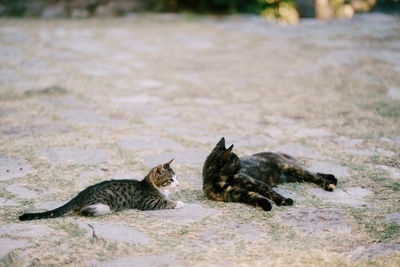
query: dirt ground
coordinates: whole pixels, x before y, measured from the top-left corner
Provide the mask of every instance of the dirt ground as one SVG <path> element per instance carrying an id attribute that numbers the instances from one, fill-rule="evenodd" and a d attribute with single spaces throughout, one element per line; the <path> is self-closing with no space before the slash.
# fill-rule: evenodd
<path id="1" fill-rule="evenodd" d="M 400 19 L 390 15 L 371 13 L 356 16 L 352 19 L 324 22 L 308 19 L 295 26 L 274 24 L 253 16 L 235 16 L 218 18 L 181 15 L 139 15 L 115 19 L 59 20 L 0 19 L 0 265 L 21 266 L 55 265 L 88 266 L 272 266 L 400 266 Z M 334 173 L 340 182 L 334 192 L 326 192 L 311 184 L 281 184 L 277 191 L 294 199 L 293 207 L 275 207 L 269 213 L 243 204 L 212 202 L 202 194 L 201 170 L 204 159 L 223 135 L 239 156 L 265 151 L 282 151 L 298 157 L 309 170 Z M 180 182 L 179 188 L 171 195 L 171 199 L 186 202 L 184 209 L 152 212 L 129 210 L 97 218 L 87 218 L 71 215 L 60 218 L 20 223 L 17 218 L 21 213 L 51 209 L 66 202 L 87 186 L 108 179 L 141 179 L 154 166 L 175 157 L 174 169 Z"/>

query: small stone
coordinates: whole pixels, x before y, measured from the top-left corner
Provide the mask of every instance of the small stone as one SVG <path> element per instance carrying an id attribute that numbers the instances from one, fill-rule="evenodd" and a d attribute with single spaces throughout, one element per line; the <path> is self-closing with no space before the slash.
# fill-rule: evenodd
<path id="1" fill-rule="evenodd" d="M 123 104 L 138 104 L 138 103 L 142 104 L 146 104 L 156 102 L 160 102 L 161 100 L 161 98 L 144 94 L 138 94 L 138 95 L 119 97 L 115 97 L 111 98 L 111 102 Z"/>
<path id="2" fill-rule="evenodd" d="M 343 216 L 343 212 L 339 209 L 325 209 L 311 208 L 309 209 L 293 209 L 283 212 L 279 215 L 281 219 L 286 224 L 294 226 L 298 231 L 303 232 L 309 234 L 324 235 L 328 233 L 349 233 L 351 230 L 345 221 Z"/>
<path id="3" fill-rule="evenodd" d="M 245 242 L 249 242 L 254 243 L 260 241 L 262 238 L 263 233 L 260 228 L 260 227 L 252 223 L 248 223 L 242 224 L 235 222 L 227 222 L 227 227 L 241 239 L 245 241 Z"/>
<path id="4" fill-rule="evenodd" d="M 287 189 L 278 187 L 274 187 L 273 190 L 277 193 L 281 195 L 286 198 L 290 198 L 297 201 L 302 199 L 304 199 L 293 192 Z"/>
<path id="5" fill-rule="evenodd" d="M 135 173 L 123 173 L 119 172 L 113 175 L 113 179 L 129 179 L 141 181 L 147 175 L 143 174 L 134 172 Z"/>
<path id="6" fill-rule="evenodd" d="M 144 156 L 143 158 L 144 162 L 147 167 L 151 168 L 159 164 L 167 162 L 174 158 L 174 164 L 179 165 L 183 165 L 202 164 L 205 160 L 207 156 L 204 152 L 198 149 L 190 149 L 188 150 L 179 151 L 173 152 L 169 152 L 161 154 Z"/>
<path id="7" fill-rule="evenodd" d="M 32 243 L 28 241 L 24 240 L 18 240 L 7 238 L 0 238 L 0 258 L 2 258 L 11 252 L 16 249 L 23 249 L 28 247 L 32 245 Z"/>
<path id="8" fill-rule="evenodd" d="M 392 178 L 396 179 L 400 179 L 400 169 L 398 168 L 393 167 L 384 165 L 379 165 L 375 166 L 375 167 L 382 170 L 389 171 L 392 177 Z"/>
<path id="9" fill-rule="evenodd" d="M 349 187 L 344 190 L 340 189 L 336 189 L 332 192 L 325 191 L 320 188 L 314 188 L 309 191 L 312 194 L 320 198 L 326 199 L 329 201 L 337 203 L 346 204 L 352 206 L 365 206 L 368 204 L 360 199 L 373 193 L 369 190 L 358 187 Z"/>
<path id="10" fill-rule="evenodd" d="M 388 96 L 393 98 L 396 99 L 400 99 L 400 88 L 398 87 L 390 87 L 387 92 L 387 94 Z"/>
<path id="11" fill-rule="evenodd" d="M 0 206 L 17 206 L 20 205 L 16 202 L 12 200 L 0 197 Z"/>
<path id="12" fill-rule="evenodd" d="M 352 261 L 357 261 L 362 260 L 366 258 L 372 258 L 381 255 L 386 255 L 390 256 L 392 253 L 400 251 L 400 244 L 392 243 L 376 243 L 371 246 L 366 248 L 364 247 L 359 247 L 348 254 L 351 256 Z"/>
<path id="13" fill-rule="evenodd" d="M 21 159 L 9 157 L 5 155 L 0 154 L 0 180 L 9 180 L 15 178 L 22 177 L 29 174 L 30 174 L 35 172 L 29 168 Z"/>
<path id="14" fill-rule="evenodd" d="M 176 266 L 176 262 L 171 256 L 167 255 L 148 255 L 144 256 L 138 256 L 119 258 L 111 260 L 106 261 L 94 262 L 87 262 L 87 266 L 106 267 L 110 266 L 117 267 L 133 266 L 148 267 L 161 267 Z"/>
<path id="15" fill-rule="evenodd" d="M 75 123 L 84 124 L 84 125 L 91 124 L 102 126 L 107 125 L 112 126 L 116 126 L 118 127 L 126 125 L 127 123 L 126 121 L 118 119 L 112 119 L 102 115 L 100 115 L 90 110 L 86 109 L 69 109 L 67 110 L 63 110 L 59 112 L 60 115 L 69 120 Z"/>
<path id="16" fill-rule="evenodd" d="M 395 223 L 400 224 L 400 213 L 390 213 L 392 214 L 387 214 L 385 218 L 384 222 L 391 223 Z"/>
<path id="17" fill-rule="evenodd" d="M 247 135 L 245 136 L 231 136 L 227 135 L 226 137 L 225 135 L 226 144 L 234 144 L 234 146 L 238 148 L 247 147 L 258 147 L 264 145 L 266 145 L 266 143 L 258 139 L 256 139 Z"/>
<path id="18" fill-rule="evenodd" d="M 289 143 L 288 143 L 276 149 L 275 152 L 279 152 L 287 154 L 293 156 L 298 156 L 312 158 L 320 158 L 318 159 L 324 158 L 328 158 L 324 156 L 317 152 L 314 152 L 312 149 L 299 144 Z"/>
<path id="19" fill-rule="evenodd" d="M 335 140 L 338 145 L 342 147 L 353 147 L 359 144 L 361 144 L 365 141 L 362 139 L 350 139 L 346 137 L 342 136 Z"/>
<path id="20" fill-rule="evenodd" d="M 138 82 L 138 86 L 144 89 L 158 88 L 162 86 L 163 84 L 159 81 L 147 79 L 148 80 L 142 80 Z"/>
<path id="21" fill-rule="evenodd" d="M 315 137 L 328 136 L 332 134 L 327 131 L 327 130 L 322 128 L 316 129 L 305 129 L 301 128 L 295 132 L 294 136 L 299 138 L 306 137 Z"/>
<path id="22" fill-rule="evenodd" d="M 371 156 L 375 155 L 374 151 L 369 150 L 365 149 L 359 150 L 361 149 L 346 149 L 345 152 L 352 155 L 365 156 Z"/>
<path id="23" fill-rule="evenodd" d="M 65 204 L 65 203 L 58 201 L 48 201 L 44 202 L 36 203 L 35 206 L 36 208 L 44 210 L 52 210 L 57 208 L 60 207 Z"/>
<path id="24" fill-rule="evenodd" d="M 319 172 L 319 173 L 332 174 L 338 177 L 345 177 L 350 175 L 348 171 L 348 168 L 343 166 L 337 165 L 327 162 L 314 161 L 311 166 L 307 169 L 308 171 L 316 173 Z"/>
<path id="25" fill-rule="evenodd" d="M 219 211 L 212 209 L 208 208 L 204 208 L 198 204 L 188 204 L 186 202 L 184 207 L 180 209 L 159 210 L 151 211 L 144 211 L 144 213 L 151 216 L 155 216 L 165 220 L 170 220 L 172 221 L 185 223 L 195 221 L 206 216 L 214 215 L 219 213 Z"/>
<path id="26" fill-rule="evenodd" d="M 173 116 L 168 116 L 159 115 L 155 116 L 151 116 L 143 118 L 143 119 L 147 124 L 152 125 L 164 125 L 162 124 L 174 125 L 178 124 L 180 122 L 179 119 Z"/>
<path id="27" fill-rule="evenodd" d="M 111 159 L 107 152 L 102 149 L 82 149 L 71 147 L 57 147 L 55 148 L 43 149 L 39 151 L 38 155 L 42 157 L 46 157 L 50 162 L 57 163 L 66 163 L 71 162 L 77 164 L 94 164 L 105 163 Z"/>
<path id="28" fill-rule="evenodd" d="M 6 185 L 5 188 L 6 190 L 16 195 L 20 198 L 38 198 L 39 196 L 39 194 L 35 191 L 30 190 L 17 184 Z"/>
<path id="29" fill-rule="evenodd" d="M 168 138 L 151 135 L 146 135 L 142 136 L 136 136 L 128 138 L 121 139 L 119 143 L 124 149 L 129 150 L 166 150 L 170 149 L 172 150 L 181 149 L 184 147 L 183 146 L 176 142 Z"/>
<path id="30" fill-rule="evenodd" d="M 7 235 L 15 237 L 33 238 L 37 238 L 46 236 L 50 235 L 53 231 L 48 228 L 47 226 L 43 225 L 30 224 L 26 223 L 27 224 L 21 223 L 17 223 L 15 224 L 1 225 L 0 228 L 0 235 Z"/>
<path id="31" fill-rule="evenodd" d="M 94 221 L 79 221 L 78 224 L 80 228 L 86 230 L 86 237 L 92 240 L 93 234 L 93 229 L 87 224 L 90 224 L 94 229 L 95 233 L 97 237 L 118 242 L 124 242 L 132 244 L 146 244 L 150 242 L 150 240 L 147 235 L 139 231 L 134 228 L 122 225 L 117 224 L 105 223 Z"/>

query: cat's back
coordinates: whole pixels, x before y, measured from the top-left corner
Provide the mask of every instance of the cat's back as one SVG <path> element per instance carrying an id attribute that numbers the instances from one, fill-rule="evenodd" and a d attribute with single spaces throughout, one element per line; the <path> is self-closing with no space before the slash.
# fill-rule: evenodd
<path id="1" fill-rule="evenodd" d="M 136 189 L 138 190 L 142 190 L 144 186 L 142 182 L 137 180 L 126 179 L 122 180 L 117 180 L 111 179 L 113 180 L 108 180 L 92 185 L 88 187 L 79 194 L 85 194 L 89 193 L 100 192 L 108 190 L 114 192 L 130 190 Z"/>
<path id="2" fill-rule="evenodd" d="M 285 154 L 269 152 L 263 152 L 255 154 L 248 156 L 240 157 L 241 172 L 254 178 L 265 182 L 270 184 L 274 184 L 279 183 L 282 173 L 284 166 L 290 163 L 291 164 L 295 163 L 295 159 Z"/>

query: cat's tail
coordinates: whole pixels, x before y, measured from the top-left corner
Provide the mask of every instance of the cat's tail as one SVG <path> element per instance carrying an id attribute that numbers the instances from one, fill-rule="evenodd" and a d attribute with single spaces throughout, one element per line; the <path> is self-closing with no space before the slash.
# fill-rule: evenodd
<path id="1" fill-rule="evenodd" d="M 74 209 L 75 209 L 76 205 L 76 198 L 74 198 L 64 205 L 55 209 L 39 213 L 26 213 L 18 217 L 20 221 L 34 220 L 48 218 L 54 218 L 59 217 L 69 212 Z"/>

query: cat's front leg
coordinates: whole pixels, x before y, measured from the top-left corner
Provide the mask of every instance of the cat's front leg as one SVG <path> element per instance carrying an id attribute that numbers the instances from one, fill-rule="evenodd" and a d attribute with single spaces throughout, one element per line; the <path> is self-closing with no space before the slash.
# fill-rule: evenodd
<path id="1" fill-rule="evenodd" d="M 243 174 L 239 174 L 235 179 L 235 183 L 240 184 L 241 187 L 254 191 L 272 200 L 276 205 L 281 206 L 286 206 L 293 205 L 293 200 L 290 198 L 286 198 L 283 196 L 274 191 L 272 187 L 269 185 L 263 182 Z"/>
<path id="2" fill-rule="evenodd" d="M 176 206 L 175 205 L 175 209 L 180 209 L 184 207 L 185 206 L 184 202 L 180 201 L 175 202 Z"/>
<path id="3" fill-rule="evenodd" d="M 182 208 L 184 205 L 184 203 L 180 201 L 174 202 L 167 199 L 155 198 L 149 198 L 145 200 L 144 200 L 140 207 L 141 210 L 154 210 L 169 209 Z"/>

